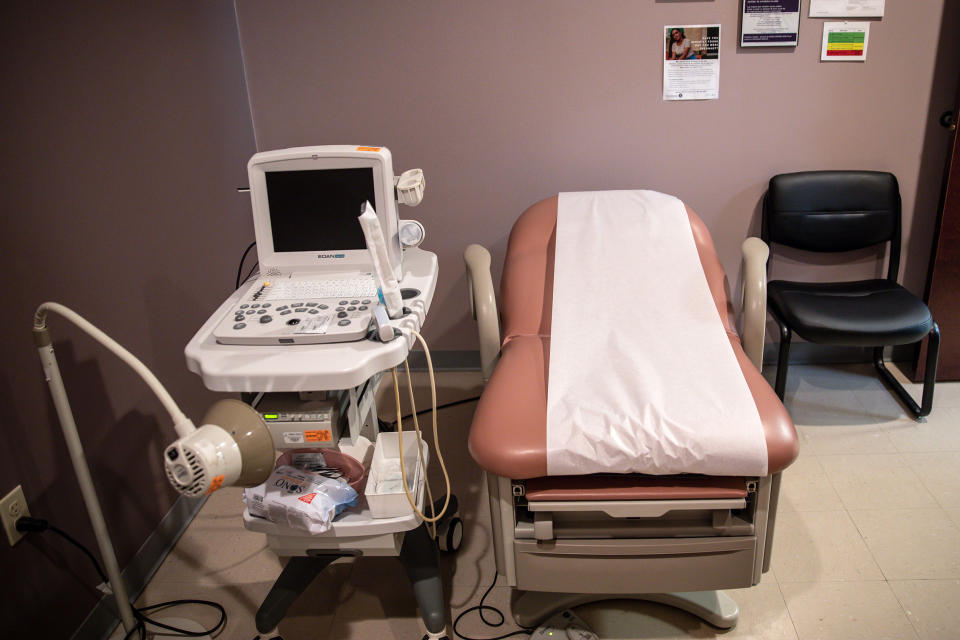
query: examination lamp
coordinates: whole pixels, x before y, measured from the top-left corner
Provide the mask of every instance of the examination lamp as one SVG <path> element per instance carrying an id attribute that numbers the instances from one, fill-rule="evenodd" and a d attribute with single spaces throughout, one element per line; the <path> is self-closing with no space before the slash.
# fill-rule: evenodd
<path id="1" fill-rule="evenodd" d="M 204 416 L 201 427 L 183 436 L 166 448 L 165 455 L 165 467 L 170 482 L 179 493 L 193 497 L 212 492 L 224 485 L 251 487 L 263 483 L 272 471 L 275 459 L 272 438 L 260 415 L 247 404 L 233 399 L 224 399 L 213 404 Z"/>
<path id="2" fill-rule="evenodd" d="M 144 364 L 118 343 L 71 309 L 57 303 L 47 302 L 39 306 L 34 316 L 33 335 L 81 491 L 94 531 L 125 630 L 129 632 L 136 623 L 92 480 L 53 349 L 50 332 L 46 325 L 47 314 L 52 311 L 70 321 L 130 366 L 147 384 L 170 415 L 179 438 L 164 451 L 164 462 L 169 481 L 179 493 L 193 497 L 211 493 L 223 486 L 255 486 L 264 482 L 272 471 L 274 460 L 274 448 L 269 431 L 257 412 L 238 400 L 219 400 L 209 408 L 199 428 L 183 413 L 156 377 Z"/>
<path id="3" fill-rule="evenodd" d="M 177 491 L 187 496 L 196 497 L 209 493 L 223 486 L 255 486 L 265 481 L 272 470 L 275 456 L 271 435 L 258 413 L 248 405 L 233 399 L 219 400 L 210 407 L 198 428 L 186 417 L 160 382 L 148 368 L 127 350 L 82 317 L 66 307 L 55 303 L 45 303 L 37 309 L 34 321 L 34 337 L 62 426 L 75 430 L 62 380 L 59 373 L 46 321 L 46 312 L 53 311 L 69 320 L 125 362 L 141 376 L 169 413 L 179 438 L 166 448 L 164 455 L 165 469 L 170 482 Z"/>

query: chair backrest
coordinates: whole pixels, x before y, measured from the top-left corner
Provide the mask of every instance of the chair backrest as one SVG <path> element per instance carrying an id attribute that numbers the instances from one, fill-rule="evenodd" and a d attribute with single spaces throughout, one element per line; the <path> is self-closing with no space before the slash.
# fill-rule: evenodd
<path id="1" fill-rule="evenodd" d="M 855 250 L 890 241 L 888 279 L 896 281 L 899 268 L 901 233 L 901 201 L 897 179 L 892 173 L 869 171 L 811 171 L 776 175 L 771 180 L 764 200 L 761 238 L 768 244 L 773 242 L 808 251 L 834 252 Z"/>

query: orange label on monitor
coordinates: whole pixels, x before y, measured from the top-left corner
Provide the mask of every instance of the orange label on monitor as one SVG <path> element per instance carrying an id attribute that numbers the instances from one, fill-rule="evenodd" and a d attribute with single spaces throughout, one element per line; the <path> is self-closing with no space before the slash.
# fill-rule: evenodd
<path id="1" fill-rule="evenodd" d="M 219 475 L 212 479 L 210 487 L 206 493 L 211 494 L 217 490 L 221 487 L 224 481 L 224 475 Z"/>
<path id="2" fill-rule="evenodd" d="M 332 436 L 330 430 L 311 430 L 307 431 L 304 431 L 304 438 L 306 442 L 328 442 L 332 440 Z"/>
<path id="3" fill-rule="evenodd" d="M 361 146 L 356 148 L 357 151 L 364 151 L 379 152 L 381 149 L 381 147 L 380 147 Z"/>

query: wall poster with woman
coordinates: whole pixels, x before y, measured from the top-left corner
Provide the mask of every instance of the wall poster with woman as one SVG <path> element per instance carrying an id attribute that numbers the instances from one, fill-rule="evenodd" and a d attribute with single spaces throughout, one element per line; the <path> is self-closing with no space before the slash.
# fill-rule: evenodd
<path id="1" fill-rule="evenodd" d="M 719 92 L 719 66 L 720 24 L 708 25 L 664 26 L 664 55 L 663 100 L 717 99 Z"/>

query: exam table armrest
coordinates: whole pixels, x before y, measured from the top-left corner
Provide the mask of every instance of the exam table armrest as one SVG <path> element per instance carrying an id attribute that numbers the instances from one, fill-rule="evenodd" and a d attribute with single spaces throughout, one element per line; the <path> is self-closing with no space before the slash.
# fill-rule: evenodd
<path id="1" fill-rule="evenodd" d="M 742 268 L 741 282 L 743 329 L 742 334 L 742 342 L 745 353 L 758 370 L 762 370 L 762 362 L 765 336 L 767 289 L 766 265 L 769 255 L 769 247 L 757 237 L 746 238 L 742 245 Z"/>
<path id="2" fill-rule="evenodd" d="M 464 254 L 471 312 L 478 324 L 482 373 L 484 382 L 488 381 L 499 357 L 500 347 L 500 328 L 494 288 L 490 269 L 491 259 L 488 249 L 476 244 L 467 246 Z"/>

